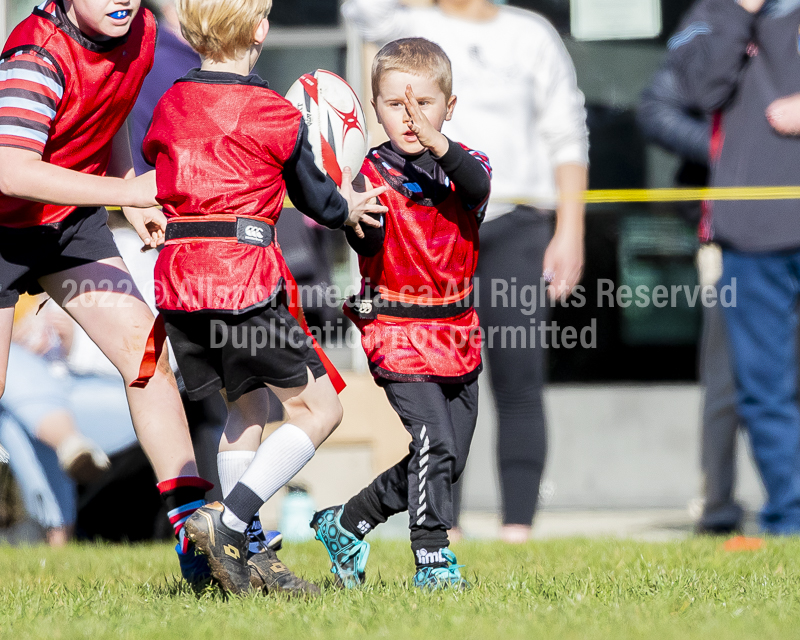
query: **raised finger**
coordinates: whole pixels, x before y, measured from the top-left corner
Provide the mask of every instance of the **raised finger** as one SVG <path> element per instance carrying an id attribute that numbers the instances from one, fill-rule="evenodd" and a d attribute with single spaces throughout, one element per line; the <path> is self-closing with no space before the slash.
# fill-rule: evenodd
<path id="1" fill-rule="evenodd" d="M 360 224 L 365 224 L 368 226 L 376 228 L 380 228 L 381 224 L 382 223 L 378 220 L 368 215 L 364 216 L 360 219 Z"/>
<path id="2" fill-rule="evenodd" d="M 370 200 L 368 199 L 375 198 L 382 194 L 387 190 L 387 186 L 381 186 L 376 188 L 375 188 L 365 192 L 362 194 L 365 200 Z"/>

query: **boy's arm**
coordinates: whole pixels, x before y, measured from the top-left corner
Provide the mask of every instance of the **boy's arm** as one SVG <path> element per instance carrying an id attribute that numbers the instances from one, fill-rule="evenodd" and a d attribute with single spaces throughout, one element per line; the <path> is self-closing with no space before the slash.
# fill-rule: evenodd
<path id="1" fill-rule="evenodd" d="M 342 168 L 342 187 L 338 190 L 333 180 L 316 166 L 305 122 L 300 118 L 296 144 L 292 154 L 284 165 L 282 174 L 287 186 L 287 192 L 294 206 L 302 213 L 322 225 L 332 229 L 337 229 L 346 225 L 352 228 L 359 239 L 364 237 L 363 227 L 378 227 L 379 223 L 370 214 L 386 212 L 386 207 L 371 203 L 372 199 L 384 192 L 386 187 L 370 190 L 362 194 L 356 193 L 352 187 L 351 169 L 347 167 Z"/>
<path id="2" fill-rule="evenodd" d="M 740 74 L 748 59 L 748 47 L 751 43 L 756 15 L 764 0 L 742 0 L 741 4 L 733 0 L 701 0 L 684 19 L 681 30 L 669 40 L 667 63 L 676 69 L 684 94 L 691 104 L 705 111 L 714 111 L 723 107 L 731 98 L 736 90 Z"/>
<path id="3" fill-rule="evenodd" d="M 154 204 L 156 200 L 157 189 L 154 171 L 150 171 L 137 178 L 133 162 L 127 124 L 123 124 L 115 136 L 112 143 L 112 152 L 107 175 L 123 178 L 130 182 L 135 178 L 141 184 L 144 191 L 151 196 Z M 136 208 L 123 206 L 121 211 L 140 237 L 146 247 L 154 248 L 163 243 L 165 238 L 166 218 L 158 207 Z"/>
<path id="4" fill-rule="evenodd" d="M 488 201 L 491 188 L 491 168 L 487 158 L 477 152 L 470 152 L 459 144 L 448 139 L 448 149 L 444 155 L 436 159 L 441 168 L 454 184 L 463 204 L 470 211 L 477 210 Z"/>
<path id="5" fill-rule="evenodd" d="M 295 149 L 283 169 L 283 176 L 287 186 L 287 193 L 295 208 L 316 222 L 331 229 L 339 229 L 346 223 L 348 212 L 347 203 L 338 192 L 334 181 L 316 166 L 305 122 L 301 119 Z"/>
<path id="6" fill-rule="evenodd" d="M 404 102 L 406 110 L 411 119 L 408 126 L 416 135 L 420 144 L 430 151 L 446 174 L 455 185 L 465 206 L 471 210 L 478 207 L 476 213 L 482 217 L 483 211 L 480 207 L 488 201 L 490 189 L 491 168 L 487 158 L 478 152 L 469 152 L 458 144 L 451 141 L 432 125 L 417 101 L 411 85 L 407 85 Z M 448 108 L 448 113 L 452 113 L 455 102 L 454 97 Z"/>
<path id="7" fill-rule="evenodd" d="M 48 204 L 82 206 L 117 206 L 148 207 L 155 204 L 154 191 L 147 188 L 150 180 L 143 177 L 127 180 L 121 178 L 97 176 L 67 169 L 42 161 L 41 155 L 31 150 L 0 146 L 0 191 L 5 195 Z"/>

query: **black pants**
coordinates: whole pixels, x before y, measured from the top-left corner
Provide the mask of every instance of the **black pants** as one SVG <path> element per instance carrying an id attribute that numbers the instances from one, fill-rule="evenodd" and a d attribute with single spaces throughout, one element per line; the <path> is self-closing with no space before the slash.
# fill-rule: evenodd
<path id="1" fill-rule="evenodd" d="M 480 254 L 476 275 L 479 291 L 478 313 L 483 332 L 490 379 L 498 414 L 497 452 L 504 524 L 531 524 L 537 506 L 540 483 L 544 467 L 547 444 L 542 392 L 545 379 L 546 351 L 538 343 L 534 346 L 502 339 L 504 330 L 519 327 L 529 336 L 532 320 L 537 324 L 548 321 L 551 313 L 550 303 L 541 306 L 542 268 L 544 253 L 553 235 L 553 216 L 527 207 L 517 207 L 514 211 L 483 224 L 480 231 Z M 520 293 L 526 286 L 535 288 L 535 309 L 520 298 Z M 505 283 L 510 290 L 506 296 L 498 295 Z M 517 291 L 516 301 L 509 292 L 514 285 Z"/>
<path id="2" fill-rule="evenodd" d="M 443 384 L 424 382 L 387 382 L 384 388 L 390 403 L 412 436 L 408 455 L 400 462 L 383 473 L 345 505 L 342 524 L 360 538 L 390 516 L 408 510 L 412 547 L 418 565 L 444 564 L 438 552 L 449 545 L 447 531 L 454 525 L 453 484 L 463 473 L 476 423 L 478 407 L 478 379 L 467 383 Z"/>

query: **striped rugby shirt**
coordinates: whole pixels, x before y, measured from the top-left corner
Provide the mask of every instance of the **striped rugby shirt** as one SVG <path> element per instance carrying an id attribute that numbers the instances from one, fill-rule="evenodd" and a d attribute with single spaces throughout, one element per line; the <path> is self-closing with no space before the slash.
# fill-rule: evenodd
<path id="1" fill-rule="evenodd" d="M 112 142 L 133 107 L 144 79 L 153 63 L 157 26 L 152 13 L 142 8 L 135 15 L 125 36 L 104 41 L 95 41 L 83 34 L 66 16 L 62 0 L 46 0 L 11 32 L 0 58 L 0 145 L 30 150 L 41 155 L 43 161 L 71 170 L 94 175 L 106 175 L 112 155 Z M 0 194 L 0 227 L 19 228 L 58 223 L 75 211 L 75 206 L 44 204 Z"/>
<path id="2" fill-rule="evenodd" d="M 56 115 L 64 91 L 63 80 L 52 59 L 45 53 L 32 48 L 18 51 L 0 63 L 0 146 L 13 147 L 26 149 L 42 154 L 49 137 L 50 127 Z"/>

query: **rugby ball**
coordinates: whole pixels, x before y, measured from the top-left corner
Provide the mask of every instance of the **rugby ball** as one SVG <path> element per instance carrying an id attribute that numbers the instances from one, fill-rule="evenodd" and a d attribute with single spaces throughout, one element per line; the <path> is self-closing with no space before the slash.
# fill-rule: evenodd
<path id="1" fill-rule="evenodd" d="M 308 129 L 309 137 L 317 167 L 331 177 L 337 185 L 341 187 L 343 167 L 351 167 L 353 179 L 358 175 L 368 149 L 364 113 L 357 95 L 346 81 L 329 71 L 319 70 L 304 75 L 294 83 L 285 96 L 302 114 Z"/>

